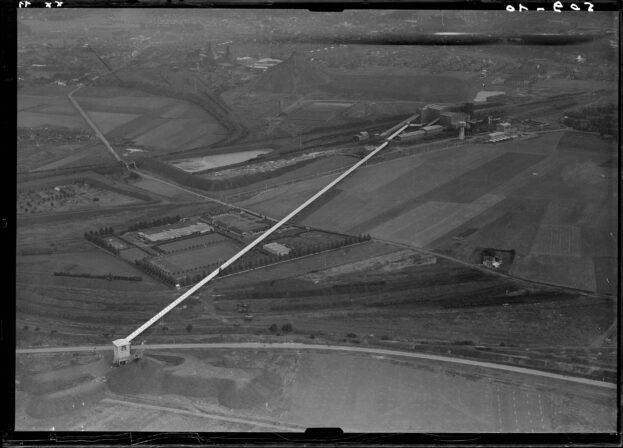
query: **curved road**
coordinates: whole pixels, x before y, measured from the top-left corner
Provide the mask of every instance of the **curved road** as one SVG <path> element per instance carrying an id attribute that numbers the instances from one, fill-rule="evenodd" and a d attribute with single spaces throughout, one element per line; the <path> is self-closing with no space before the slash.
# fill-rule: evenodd
<path id="1" fill-rule="evenodd" d="M 617 389 L 617 384 L 601 381 L 526 368 L 445 356 L 434 355 L 403 351 L 374 348 L 331 345 L 326 345 L 295 343 L 269 343 L 250 342 L 246 343 L 189 343 L 136 345 L 134 349 L 149 350 L 172 349 L 256 349 L 283 350 L 319 350 L 353 352 L 377 355 L 397 356 L 466 365 L 548 378 L 599 387 L 613 389 Z M 87 351 L 112 351 L 112 345 L 105 346 L 87 346 L 16 349 L 17 354 L 34 354 Z"/>

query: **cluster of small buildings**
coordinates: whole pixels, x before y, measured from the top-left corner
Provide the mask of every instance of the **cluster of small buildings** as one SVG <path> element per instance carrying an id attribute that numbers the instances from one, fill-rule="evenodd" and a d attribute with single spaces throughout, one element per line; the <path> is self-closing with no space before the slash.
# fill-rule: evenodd
<path id="1" fill-rule="evenodd" d="M 152 243 L 174 239 L 183 237 L 198 233 L 201 234 L 211 232 L 215 229 L 208 224 L 200 221 L 181 227 L 175 227 L 162 230 L 146 231 L 141 231 L 137 234 L 142 238 Z"/>
<path id="2" fill-rule="evenodd" d="M 487 140 L 491 143 L 496 143 L 508 140 L 512 138 L 510 134 L 511 130 L 511 124 L 507 122 L 503 122 L 496 125 L 496 132 L 488 134 L 489 140 Z"/>
<path id="3" fill-rule="evenodd" d="M 454 129 L 459 131 L 459 138 L 464 138 L 464 131 L 470 119 L 468 113 L 451 111 L 450 106 L 444 105 L 432 104 L 424 107 L 421 112 L 420 123 L 410 125 L 418 130 L 404 133 L 397 137 L 397 141 L 404 142 L 416 141 L 434 135 L 439 134 L 448 129 Z"/>

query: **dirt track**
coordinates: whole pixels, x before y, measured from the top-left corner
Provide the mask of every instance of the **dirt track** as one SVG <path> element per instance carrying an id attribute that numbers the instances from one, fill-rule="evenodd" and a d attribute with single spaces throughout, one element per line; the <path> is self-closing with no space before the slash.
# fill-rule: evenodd
<path id="1" fill-rule="evenodd" d="M 163 344 L 143 345 L 140 349 L 147 350 L 178 349 L 258 349 L 315 350 L 321 350 L 355 352 L 377 355 L 384 355 L 423 359 L 467 365 L 537 376 L 589 385 L 603 388 L 616 389 L 616 384 L 565 375 L 506 365 L 456 358 L 393 350 L 359 347 L 352 347 L 332 345 L 323 346 L 319 345 L 295 343 L 203 343 L 201 344 Z M 76 347 L 66 347 L 31 349 L 17 349 L 16 354 L 26 354 L 107 350 L 111 350 L 112 346 L 81 346 Z"/>

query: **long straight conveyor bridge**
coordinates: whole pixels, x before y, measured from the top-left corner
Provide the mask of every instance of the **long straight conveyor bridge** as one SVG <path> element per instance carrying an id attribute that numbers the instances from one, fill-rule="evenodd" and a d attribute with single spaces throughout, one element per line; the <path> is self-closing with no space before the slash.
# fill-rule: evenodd
<path id="1" fill-rule="evenodd" d="M 390 142 L 410 125 L 411 120 L 416 118 L 417 114 L 399 124 L 398 128 L 394 127 L 389 130 L 394 132 L 383 140 L 385 141 L 359 161 L 319 191 L 296 208 L 285 217 L 279 221 L 257 238 L 242 249 L 204 278 L 180 296 L 125 338 L 113 340 L 114 358 L 114 364 L 121 364 L 127 362 L 130 358 L 131 342 L 138 336 L 150 327 L 186 299 L 191 296 L 206 284 L 216 277 L 224 269 L 231 265 L 251 250 L 308 206 L 365 163 L 376 154 L 387 146 Z"/>

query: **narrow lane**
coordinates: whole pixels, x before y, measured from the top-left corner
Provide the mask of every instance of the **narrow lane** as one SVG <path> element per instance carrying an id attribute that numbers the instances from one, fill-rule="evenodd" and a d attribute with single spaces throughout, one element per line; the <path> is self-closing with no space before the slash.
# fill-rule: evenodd
<path id="1" fill-rule="evenodd" d="M 601 381 L 514 366 L 452 357 L 385 349 L 331 345 L 320 345 L 297 343 L 269 343 L 250 342 L 246 343 L 188 343 L 166 344 L 154 344 L 136 345 L 134 350 L 193 349 L 241 349 L 264 350 L 310 350 L 352 352 L 376 355 L 384 355 L 423 359 L 434 361 L 452 363 L 529 375 L 611 389 L 616 389 L 618 384 Z M 81 352 L 109 351 L 113 349 L 111 345 L 104 346 L 92 346 L 58 347 L 22 349 L 16 349 L 16 354 L 37 354 L 67 352 Z"/>
<path id="2" fill-rule="evenodd" d="M 82 88 L 82 86 L 75 89 L 67 95 L 68 99 L 72 102 L 73 106 L 76 108 L 83 118 L 92 129 L 95 133 L 98 138 L 102 141 L 112 155 L 117 161 L 122 162 L 122 160 L 118 154 L 114 150 L 108 141 L 103 134 L 91 120 L 75 99 L 73 98 L 73 94 Z"/>

